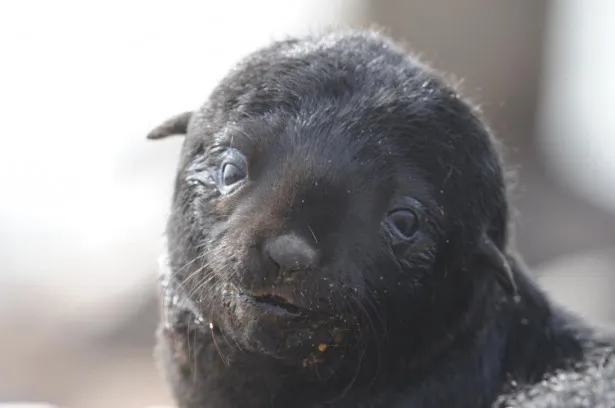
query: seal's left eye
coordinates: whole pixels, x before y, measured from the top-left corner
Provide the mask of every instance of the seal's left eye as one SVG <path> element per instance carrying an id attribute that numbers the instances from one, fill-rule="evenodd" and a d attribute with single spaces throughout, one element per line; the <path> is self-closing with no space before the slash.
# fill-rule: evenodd
<path id="1" fill-rule="evenodd" d="M 223 165 L 222 174 L 222 182 L 224 186 L 228 187 L 240 181 L 246 177 L 245 171 L 233 163 L 227 163 Z"/>
<path id="2" fill-rule="evenodd" d="M 388 221 L 389 229 L 397 238 L 404 240 L 410 240 L 419 229 L 419 219 L 417 215 L 414 211 L 407 209 L 400 209 L 390 213 L 387 220 Z"/>

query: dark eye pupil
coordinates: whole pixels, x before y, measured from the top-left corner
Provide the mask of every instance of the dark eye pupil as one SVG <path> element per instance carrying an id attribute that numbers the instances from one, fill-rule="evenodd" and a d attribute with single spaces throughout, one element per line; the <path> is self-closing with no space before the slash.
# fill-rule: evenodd
<path id="1" fill-rule="evenodd" d="M 389 216 L 392 224 L 399 234 L 406 238 L 412 237 L 418 228 L 418 221 L 417 217 L 414 212 L 407 210 L 400 210 L 392 213 Z"/>
<path id="2" fill-rule="evenodd" d="M 222 181 L 225 186 L 229 186 L 236 183 L 244 178 L 245 178 L 245 174 L 240 168 L 235 165 L 231 163 L 228 163 L 224 165 L 222 173 Z"/>

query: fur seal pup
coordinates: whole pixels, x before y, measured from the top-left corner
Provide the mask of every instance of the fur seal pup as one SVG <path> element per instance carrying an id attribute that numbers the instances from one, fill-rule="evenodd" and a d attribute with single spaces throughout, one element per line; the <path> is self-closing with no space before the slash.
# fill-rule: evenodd
<path id="1" fill-rule="evenodd" d="M 201 109 L 172 117 L 148 134 L 151 140 L 185 133 L 167 229 L 168 253 L 162 285 L 163 313 L 157 353 L 179 408 L 322 407 L 447 407 L 536 406 L 615 407 L 614 339 L 551 303 L 527 275 L 519 258 L 509 247 L 509 209 L 505 179 L 497 144 L 473 108 L 440 76 L 379 32 L 350 30 L 278 41 L 247 56 L 222 80 Z"/>

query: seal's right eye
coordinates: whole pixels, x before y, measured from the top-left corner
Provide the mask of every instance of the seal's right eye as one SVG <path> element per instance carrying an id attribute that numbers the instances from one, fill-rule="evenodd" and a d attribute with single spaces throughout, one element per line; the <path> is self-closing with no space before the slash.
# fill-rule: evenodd
<path id="1" fill-rule="evenodd" d="M 247 167 L 246 160 L 242 153 L 235 149 L 228 149 L 222 156 L 217 178 L 218 188 L 222 194 L 230 194 L 235 188 L 239 186 L 241 182 L 247 178 Z"/>
<path id="2" fill-rule="evenodd" d="M 240 181 L 246 177 L 245 171 L 233 163 L 224 163 L 222 170 L 222 176 L 221 180 L 223 185 L 227 187 L 231 186 Z"/>

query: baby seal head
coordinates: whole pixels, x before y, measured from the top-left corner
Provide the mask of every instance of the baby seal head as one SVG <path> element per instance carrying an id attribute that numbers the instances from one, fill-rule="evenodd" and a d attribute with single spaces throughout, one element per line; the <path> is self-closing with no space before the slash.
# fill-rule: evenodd
<path id="1" fill-rule="evenodd" d="M 422 340 L 413 343 L 411 332 L 421 330 L 423 340 L 439 332 L 446 321 L 454 321 L 465 305 L 475 279 L 474 263 L 490 260 L 497 280 L 507 286 L 506 264 L 500 252 L 506 240 L 507 211 L 501 167 L 488 133 L 467 104 L 436 75 L 384 37 L 372 32 L 344 32 L 278 42 L 247 57 L 220 83 L 202 109 L 173 117 L 149 134 L 151 139 L 186 133 L 167 231 L 171 278 L 181 290 L 212 323 L 221 342 L 304 365 L 343 354 L 349 343 L 366 344 L 396 330 L 409 335 L 407 344 L 419 347 Z"/>

